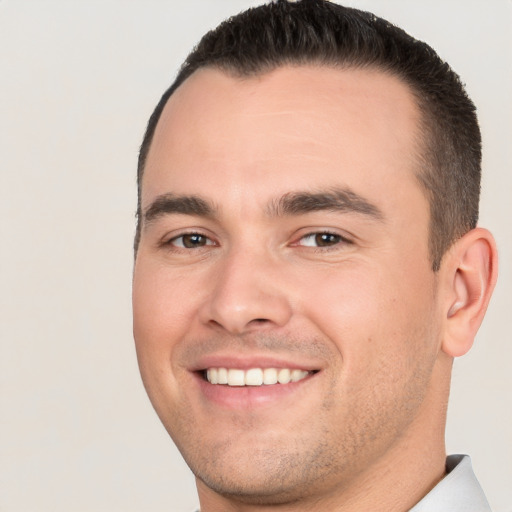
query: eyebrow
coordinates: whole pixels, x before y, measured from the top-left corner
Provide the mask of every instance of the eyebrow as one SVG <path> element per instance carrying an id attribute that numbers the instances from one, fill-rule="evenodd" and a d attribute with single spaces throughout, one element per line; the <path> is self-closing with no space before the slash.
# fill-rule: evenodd
<path id="1" fill-rule="evenodd" d="M 348 188 L 332 188 L 326 191 L 311 192 L 305 191 L 291 192 L 269 202 L 266 212 L 269 217 L 295 216 L 313 212 L 324 211 L 361 214 L 382 221 L 384 216 L 378 207 Z M 148 224 L 165 215 L 179 214 L 211 218 L 217 217 L 218 209 L 212 202 L 195 195 L 180 196 L 170 193 L 158 196 L 148 207 L 143 214 L 144 223 Z"/>
<path id="2" fill-rule="evenodd" d="M 332 188 L 326 191 L 310 192 L 291 192 L 270 203 L 268 209 L 268 214 L 273 217 L 278 216 L 298 215 L 320 211 L 326 211 L 346 213 L 356 213 L 371 217 L 380 221 L 384 221 L 384 216 L 381 210 L 377 206 L 358 194 L 347 188 Z"/>
<path id="3" fill-rule="evenodd" d="M 143 219 L 145 223 L 150 223 L 165 215 L 172 214 L 176 214 L 191 215 L 203 217 L 214 217 L 217 212 L 216 206 L 204 199 L 195 195 L 185 196 L 178 196 L 171 193 L 158 196 L 148 207 L 143 214 Z"/>

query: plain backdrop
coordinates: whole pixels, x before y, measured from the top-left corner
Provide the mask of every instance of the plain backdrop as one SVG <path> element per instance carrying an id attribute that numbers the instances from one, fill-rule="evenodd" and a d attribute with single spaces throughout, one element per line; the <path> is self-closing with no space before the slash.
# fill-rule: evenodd
<path id="1" fill-rule="evenodd" d="M 139 378 L 132 339 L 130 302 L 135 201 L 135 174 L 137 151 L 149 114 L 185 56 L 202 34 L 222 19 L 258 2 L 246 0 L 61 0 L 0 0 L 0 380 L 1 511 L 70 512 L 191 511 L 197 503 L 193 478 L 151 408 Z M 502 259 L 499 282 L 486 319 L 471 353 L 456 362 L 447 431 L 448 452 L 471 453 L 474 467 L 495 512 L 512 512 L 512 379 L 511 375 L 512 289 L 512 3 L 508 0 L 352 0 L 346 4 L 376 12 L 428 42 L 459 72 L 478 108 L 484 139 L 484 176 L 480 224 L 494 231 Z"/>

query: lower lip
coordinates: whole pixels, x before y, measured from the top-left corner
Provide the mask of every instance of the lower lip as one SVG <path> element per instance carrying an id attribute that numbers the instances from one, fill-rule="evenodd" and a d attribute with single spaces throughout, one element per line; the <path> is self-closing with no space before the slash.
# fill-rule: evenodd
<path id="1" fill-rule="evenodd" d="M 195 376 L 202 394 L 208 401 L 221 406 L 232 409 L 239 409 L 252 408 L 255 406 L 270 405 L 276 403 L 282 404 L 282 401 L 291 396 L 300 392 L 307 384 L 311 382 L 318 373 L 310 374 L 302 380 L 285 384 L 281 384 L 254 386 L 230 386 L 226 385 L 212 384 L 205 380 L 201 374 L 195 372 Z"/>

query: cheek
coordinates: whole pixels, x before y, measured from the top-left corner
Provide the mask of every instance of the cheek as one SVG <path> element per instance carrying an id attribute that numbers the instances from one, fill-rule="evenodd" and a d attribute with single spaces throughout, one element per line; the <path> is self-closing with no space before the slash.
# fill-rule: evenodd
<path id="1" fill-rule="evenodd" d="M 301 308 L 304 315 L 309 318 L 336 347 L 347 370 L 354 366 L 354 371 L 372 374 L 393 359 L 398 362 L 418 357 L 433 345 L 435 337 L 431 331 L 434 327 L 434 304 L 433 275 L 425 265 L 422 269 L 413 261 L 404 260 L 401 265 L 395 261 L 393 266 L 358 262 L 310 275 L 302 284 Z"/>
<path id="2" fill-rule="evenodd" d="M 333 345 L 339 356 L 331 368 L 331 386 L 332 392 L 326 405 L 338 412 L 340 425 L 354 421 L 377 428 L 387 428 L 391 434 L 400 431 L 419 408 L 428 390 L 436 356 L 436 333 L 432 280 L 419 278 L 414 284 L 407 281 L 402 273 L 381 272 L 379 268 L 366 265 L 333 272 L 330 279 L 318 279 L 314 291 L 310 288 L 303 304 L 310 321 L 316 325 Z"/>
<path id="3" fill-rule="evenodd" d="M 182 388 L 177 383 L 183 376 L 184 369 L 179 367 L 175 355 L 179 349 L 180 341 L 184 339 L 189 331 L 193 322 L 194 300 L 193 294 L 188 292 L 197 289 L 200 283 L 190 283 L 190 278 L 186 279 L 170 272 L 166 267 L 153 260 L 141 258 L 136 264 L 133 283 L 133 329 L 139 367 L 144 386 L 156 412 L 171 435 L 179 419 L 174 412 L 185 399 Z"/>
<path id="4" fill-rule="evenodd" d="M 133 303 L 133 330 L 139 366 L 142 377 L 151 399 L 155 401 L 155 395 L 172 391 L 176 376 L 176 369 L 173 369 L 174 353 L 179 342 L 185 335 L 191 323 L 190 304 L 184 287 L 179 284 L 179 276 L 170 276 L 163 266 L 153 261 L 145 261 L 142 257 L 136 264 L 134 275 L 132 299 Z M 162 387 L 169 389 L 163 391 Z"/>
<path id="5" fill-rule="evenodd" d="M 170 348 L 189 325 L 194 302 L 200 283 L 192 282 L 190 275 L 185 278 L 178 273 L 169 271 L 164 265 L 151 261 L 146 262 L 142 260 L 137 262 L 134 274 L 133 289 L 134 333 L 137 345 L 158 347 L 162 349 L 166 347 Z"/>

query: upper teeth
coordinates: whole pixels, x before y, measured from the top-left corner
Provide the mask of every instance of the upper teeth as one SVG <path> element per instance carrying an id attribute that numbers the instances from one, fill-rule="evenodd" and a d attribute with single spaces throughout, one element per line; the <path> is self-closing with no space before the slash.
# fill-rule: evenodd
<path id="1" fill-rule="evenodd" d="M 279 383 L 284 384 L 291 382 L 296 382 L 305 378 L 309 373 L 308 371 L 296 369 L 254 368 L 246 370 L 238 369 L 216 368 L 209 368 L 206 372 L 206 379 L 212 384 L 226 384 L 229 386 L 259 386 L 263 384 L 268 385 Z"/>

